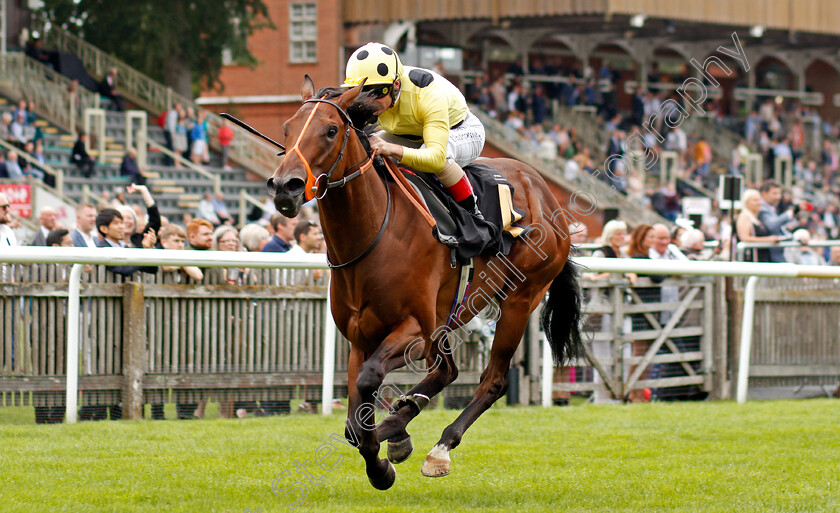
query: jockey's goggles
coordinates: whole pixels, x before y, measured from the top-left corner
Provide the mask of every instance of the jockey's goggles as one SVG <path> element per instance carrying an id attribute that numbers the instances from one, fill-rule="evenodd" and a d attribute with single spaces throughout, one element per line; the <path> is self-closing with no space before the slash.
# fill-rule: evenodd
<path id="1" fill-rule="evenodd" d="M 380 99 L 390 95 L 392 90 L 393 86 L 392 84 L 377 84 L 363 87 L 363 92 L 366 93 L 376 99 Z"/>

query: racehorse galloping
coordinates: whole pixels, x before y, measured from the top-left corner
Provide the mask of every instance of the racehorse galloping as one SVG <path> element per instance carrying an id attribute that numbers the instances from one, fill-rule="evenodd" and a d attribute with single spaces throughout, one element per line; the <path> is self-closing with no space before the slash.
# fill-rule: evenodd
<path id="1" fill-rule="evenodd" d="M 364 134 L 355 128 L 347 111 L 361 93 L 363 84 L 350 89 L 327 89 L 316 98 L 314 85 L 307 75 L 302 86 L 303 106 L 284 125 L 286 142 L 294 145 L 269 181 L 276 209 L 289 218 L 296 215 L 317 184 L 319 211 L 330 262 L 334 265 L 330 293 L 333 317 L 339 330 L 351 343 L 348 374 L 349 406 L 346 434 L 350 440 L 358 436 L 358 448 L 365 461 L 367 474 L 373 486 L 383 490 L 392 486 L 396 476 L 393 464 L 406 460 L 413 450 L 406 426 L 433 397 L 457 378 L 458 371 L 445 336 L 441 337 L 439 328 L 445 326 L 459 283 L 459 270 L 450 268 L 450 250 L 436 240 L 417 209 L 395 184 L 371 169 L 372 160 Z M 549 292 L 542 321 L 556 361 L 582 354 L 582 344 L 579 332 L 580 296 L 573 264 L 567 261 L 570 249 L 567 224 L 558 203 L 536 170 L 511 159 L 484 160 L 515 186 L 514 204 L 528 212 L 521 222 L 532 230 L 513 246 L 504 263 L 494 256 L 474 259 L 475 272 L 467 307 L 453 328 L 467 322 L 495 297 L 499 300 L 499 315 L 489 361 L 471 402 L 444 432 L 423 463 L 422 473 L 433 478 L 450 473 L 450 450 L 457 446 L 468 427 L 507 391 L 509 364 L 523 336 L 530 315 Z M 430 372 L 397 403 L 395 411 L 376 427 L 372 426 L 372 404 L 386 374 L 407 364 L 407 353 L 413 359 L 425 359 Z M 512 263 L 511 279 L 501 280 L 487 264 L 504 271 Z M 380 442 L 388 440 L 388 459 L 379 459 Z"/>

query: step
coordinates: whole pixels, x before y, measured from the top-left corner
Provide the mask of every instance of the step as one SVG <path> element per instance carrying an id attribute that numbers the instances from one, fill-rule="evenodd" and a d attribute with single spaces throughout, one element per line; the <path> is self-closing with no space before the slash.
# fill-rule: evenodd
<path id="1" fill-rule="evenodd" d="M 186 209 L 193 210 L 198 208 L 199 202 L 180 202 L 180 200 L 177 204 L 178 207 L 182 209 Z"/>
<path id="2" fill-rule="evenodd" d="M 171 186 L 166 186 L 162 187 L 152 186 L 152 192 L 161 194 L 166 193 L 180 194 L 185 192 L 185 189 L 183 187 Z"/>
<path id="3" fill-rule="evenodd" d="M 194 201 L 198 202 L 202 199 L 202 195 L 198 194 L 188 194 L 184 193 L 184 194 L 179 195 L 179 199 L 185 201 Z"/>

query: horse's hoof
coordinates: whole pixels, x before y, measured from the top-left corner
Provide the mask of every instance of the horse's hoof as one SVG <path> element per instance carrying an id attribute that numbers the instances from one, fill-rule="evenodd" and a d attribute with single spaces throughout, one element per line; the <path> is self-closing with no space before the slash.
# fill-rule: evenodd
<path id="1" fill-rule="evenodd" d="M 384 474 L 380 477 L 376 479 L 372 478 L 368 475 L 370 483 L 373 487 L 379 490 L 387 490 L 394 484 L 396 476 L 396 471 L 394 466 L 389 462 L 387 462 L 388 468 Z"/>
<path id="2" fill-rule="evenodd" d="M 387 452 L 388 460 L 395 464 L 398 464 L 403 462 L 409 458 L 413 452 L 413 447 L 410 436 L 409 436 L 404 439 L 396 442 L 389 441 Z"/>
<path id="3" fill-rule="evenodd" d="M 436 445 L 427 456 L 420 472 L 427 477 L 442 477 L 448 475 L 450 471 L 450 463 L 449 450 L 441 445 Z"/>

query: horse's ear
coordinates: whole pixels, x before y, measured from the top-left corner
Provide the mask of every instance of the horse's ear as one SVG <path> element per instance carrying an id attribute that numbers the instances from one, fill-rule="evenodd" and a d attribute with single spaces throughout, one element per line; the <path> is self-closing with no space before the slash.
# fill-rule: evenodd
<path id="1" fill-rule="evenodd" d="M 305 74 L 304 80 L 301 87 L 301 96 L 304 102 L 305 101 L 314 97 L 315 93 L 315 86 L 313 81 L 309 75 Z"/>
<path id="2" fill-rule="evenodd" d="M 338 98 L 337 102 L 342 108 L 347 109 L 356 100 L 358 96 L 361 92 L 367 79 L 368 78 L 364 78 L 361 83 L 354 87 L 349 89 Z"/>

